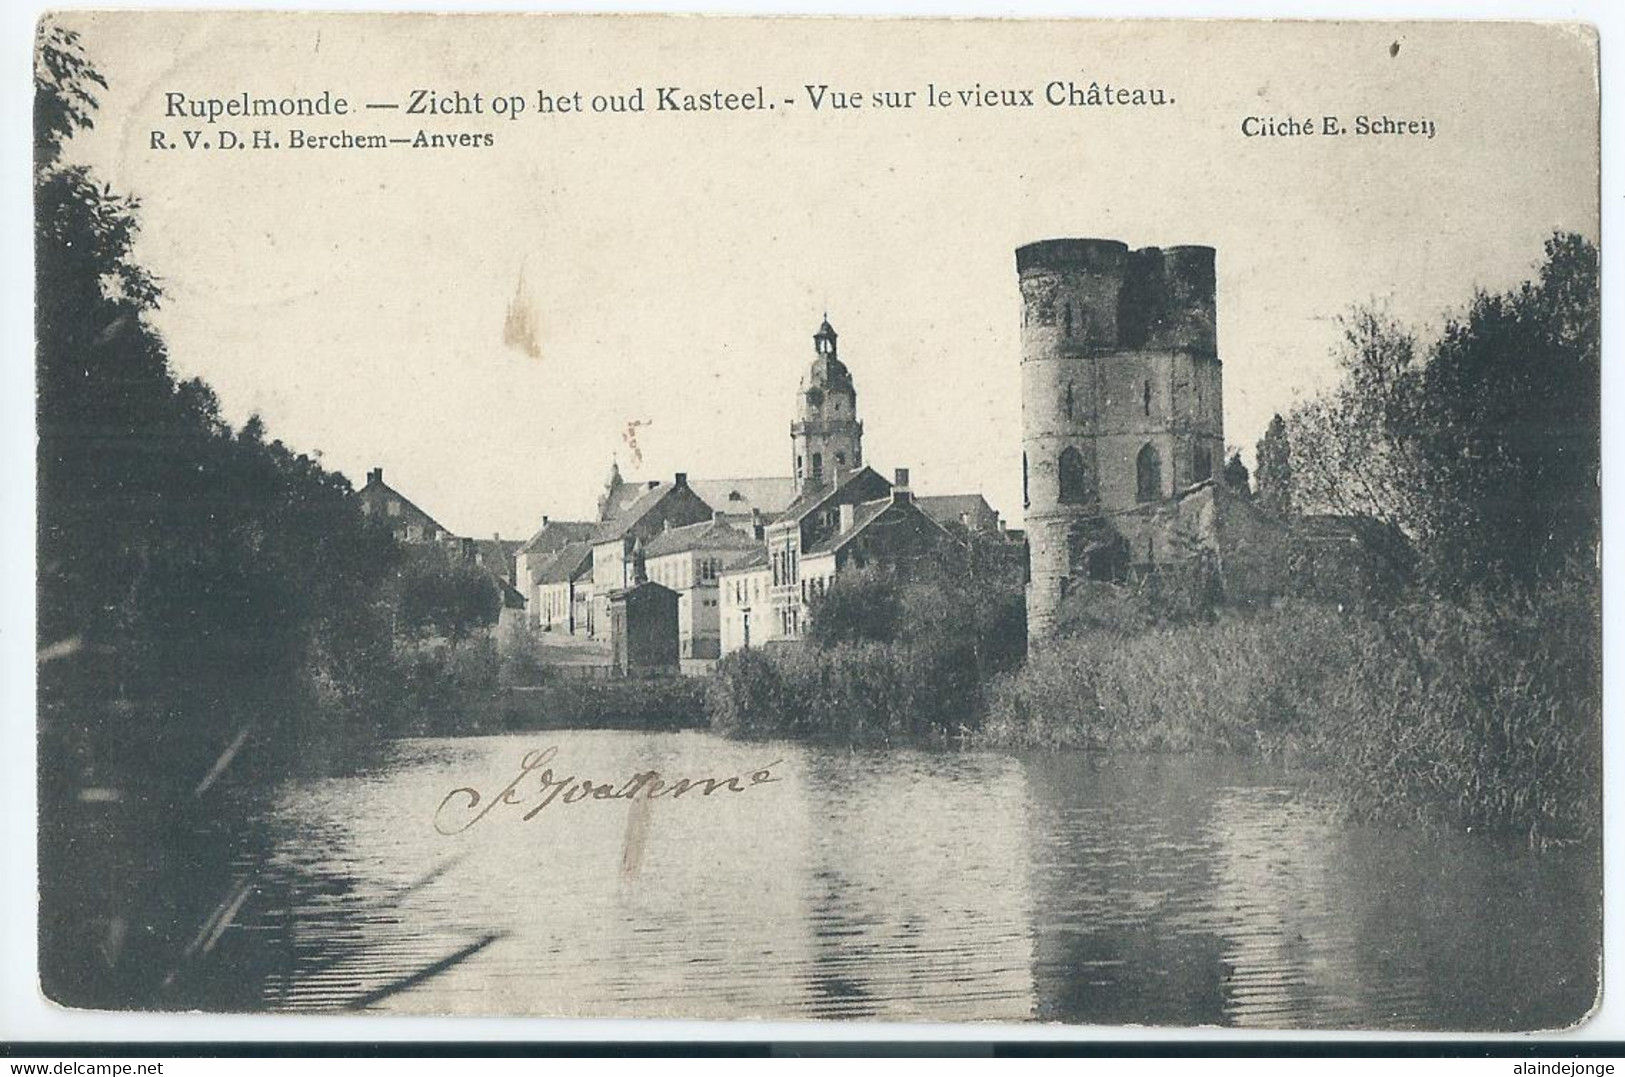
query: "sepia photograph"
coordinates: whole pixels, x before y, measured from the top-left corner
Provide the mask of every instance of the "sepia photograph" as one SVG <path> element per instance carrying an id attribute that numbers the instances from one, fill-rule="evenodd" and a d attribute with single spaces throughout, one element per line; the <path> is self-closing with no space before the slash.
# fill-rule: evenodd
<path id="1" fill-rule="evenodd" d="M 55 1009 L 122 1013 L 678 1019 L 1403 1033 L 1560 1032 L 1582 1026 L 1600 1005 L 1604 929 L 1599 38 L 1593 27 L 1553 22 L 1127 21 L 61 10 L 38 20 L 33 52 L 38 991 Z"/>

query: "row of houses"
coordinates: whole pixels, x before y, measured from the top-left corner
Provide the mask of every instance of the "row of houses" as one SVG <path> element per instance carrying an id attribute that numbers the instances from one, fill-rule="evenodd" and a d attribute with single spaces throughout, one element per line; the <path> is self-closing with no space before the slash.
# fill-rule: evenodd
<path id="1" fill-rule="evenodd" d="M 614 593 L 648 582 L 676 593 L 678 652 L 683 659 L 712 659 L 730 651 L 775 640 L 799 640 L 809 622 L 811 605 L 839 572 L 916 556 L 934 543 L 973 533 L 1003 535 L 997 515 L 980 495 L 914 497 L 905 468 L 887 480 L 869 467 L 834 473 L 824 482 L 771 478 L 693 481 L 680 472 L 669 482 L 626 483 L 613 465 L 599 503 L 608 518 L 596 521 L 545 520 L 516 554 L 516 579 L 526 599 L 528 624 L 540 631 L 607 641 L 610 636 L 609 606 Z"/>
<path id="2" fill-rule="evenodd" d="M 543 519 L 537 530 L 524 542 L 478 542 L 453 536 L 413 503 L 383 482 L 382 469 L 373 469 L 361 494 L 364 511 L 386 515 L 401 543 L 456 550 L 486 567 L 504 582 L 504 617 L 538 632 L 602 642 L 619 655 L 630 610 L 676 608 L 676 658 L 700 663 L 736 649 L 805 636 L 815 601 L 841 573 L 917 557 L 935 544 L 978 535 L 1009 539 L 997 514 L 980 494 L 916 497 L 904 467 L 888 479 L 864 463 L 855 382 L 837 352 L 837 336 L 826 317 L 814 336 L 814 356 L 800 383 L 791 433 L 790 475 L 752 478 L 693 480 L 679 471 L 668 481 L 628 481 L 612 462 L 593 520 Z M 627 595 L 636 588 L 661 588 L 675 596 L 675 601 L 629 602 Z"/>

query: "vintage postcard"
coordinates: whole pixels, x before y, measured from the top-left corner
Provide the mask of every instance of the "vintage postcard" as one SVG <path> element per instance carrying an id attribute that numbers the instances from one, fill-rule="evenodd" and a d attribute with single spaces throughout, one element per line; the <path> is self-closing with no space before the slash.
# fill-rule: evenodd
<path id="1" fill-rule="evenodd" d="M 65 11 L 40 21 L 34 53 L 37 312 L 39 989 L 60 1007 L 99 1010 L 976 1022 L 1332 1030 L 1557 1030 L 1583 1023 L 1600 998 L 1602 868 L 1598 34 L 1562 23 L 1193 22 Z"/>

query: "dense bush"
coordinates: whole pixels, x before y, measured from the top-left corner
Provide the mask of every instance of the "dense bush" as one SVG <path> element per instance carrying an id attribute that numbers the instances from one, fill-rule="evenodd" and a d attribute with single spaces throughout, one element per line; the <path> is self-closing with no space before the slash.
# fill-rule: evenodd
<path id="1" fill-rule="evenodd" d="M 1374 817 L 1446 818 L 1462 825 L 1526 832 L 1533 838 L 1589 834 L 1600 822 L 1600 618 L 1594 574 L 1574 568 L 1511 596 L 1479 592 L 1459 602 L 1419 598 L 1384 614 L 1295 601 L 1252 614 L 1228 613 L 1215 624 L 1153 628 L 1135 636 L 1099 630 L 1053 643 L 995 686 L 978 743 L 1000 747 L 1223 751 L 1295 754 L 1317 766 L 1325 788 L 1355 814 Z"/>
<path id="2" fill-rule="evenodd" d="M 931 555 L 900 565 L 843 574 L 811 605 L 808 644 L 772 646 L 730 654 L 718 666 L 707 701 L 712 730 L 731 736 L 753 738 L 781 736 L 849 743 L 885 743 L 956 736 L 979 721 L 985 689 L 995 675 L 1016 667 L 1026 649 L 1021 547 L 963 535 L 939 546 Z"/>
<path id="3" fill-rule="evenodd" d="M 975 716 L 975 702 L 980 696 L 972 667 L 947 652 L 932 652 L 906 643 L 842 643 L 825 648 L 788 646 L 738 651 L 723 658 L 712 678 L 705 702 L 712 731 L 746 740 L 783 737 L 853 744 L 880 744 L 941 738 L 959 733 Z"/>

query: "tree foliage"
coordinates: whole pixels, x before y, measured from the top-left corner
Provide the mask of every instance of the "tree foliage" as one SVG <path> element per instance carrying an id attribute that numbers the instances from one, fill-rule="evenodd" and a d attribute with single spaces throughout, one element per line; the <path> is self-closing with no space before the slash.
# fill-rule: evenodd
<path id="1" fill-rule="evenodd" d="M 1242 460 L 1239 450 L 1232 450 L 1223 470 L 1223 481 L 1228 488 L 1245 497 L 1252 497 L 1251 473 Z"/>
<path id="2" fill-rule="evenodd" d="M 440 551 L 432 549 L 407 561 L 395 585 L 398 614 L 397 631 L 414 636 L 441 636 L 453 642 L 459 642 L 495 625 L 501 613 L 502 598 L 498 583 L 490 574 L 472 563 L 443 556 Z"/>
<path id="3" fill-rule="evenodd" d="M 1276 413 L 1256 447 L 1257 485 L 1256 497 L 1260 506 L 1282 517 L 1291 516 L 1294 507 L 1291 444 L 1285 420 Z"/>
<path id="4" fill-rule="evenodd" d="M 1447 593 L 1488 580 L 1498 586 L 1530 581 L 1575 556 L 1591 556 L 1600 527 L 1600 301 L 1596 247 L 1578 234 L 1551 236 L 1537 278 L 1506 294 L 1479 293 L 1430 346 L 1379 308 L 1357 308 L 1343 320 L 1343 337 L 1335 354 L 1345 374 L 1339 386 L 1295 408 L 1290 420 L 1292 485 L 1300 510 L 1365 516 L 1394 525 L 1418 546 L 1427 579 Z M 1260 443 L 1260 492 L 1265 488 L 1264 442 Z"/>

